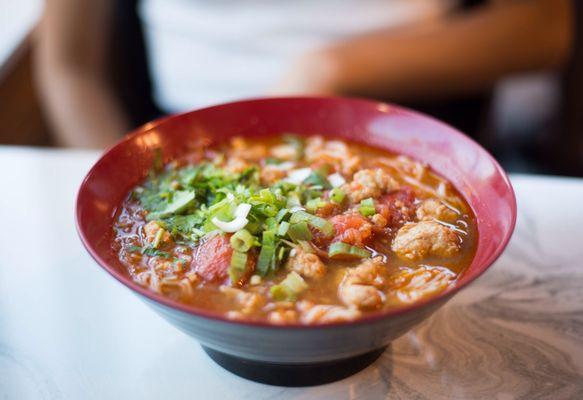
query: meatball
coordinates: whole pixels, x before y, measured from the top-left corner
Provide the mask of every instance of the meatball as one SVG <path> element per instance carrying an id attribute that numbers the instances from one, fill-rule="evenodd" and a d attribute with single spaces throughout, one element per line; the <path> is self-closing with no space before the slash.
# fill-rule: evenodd
<path id="1" fill-rule="evenodd" d="M 298 247 L 293 250 L 293 254 L 289 258 L 287 264 L 288 269 L 296 272 L 305 278 L 319 279 L 325 275 L 327 270 L 325 265 L 316 254 L 309 253 Z"/>
<path id="2" fill-rule="evenodd" d="M 263 186 L 270 186 L 281 180 L 286 177 L 287 173 L 283 170 L 276 167 L 272 165 L 266 165 L 261 169 L 260 174 L 260 181 Z"/>
<path id="3" fill-rule="evenodd" d="M 352 182 L 346 184 L 342 186 L 343 189 L 352 203 L 357 203 L 366 198 L 376 198 L 385 193 L 398 189 L 400 184 L 383 169 L 378 168 L 376 169 L 368 169 L 362 170 L 354 174 Z"/>
<path id="4" fill-rule="evenodd" d="M 350 152 L 348 147 L 345 143 L 338 141 L 326 141 L 321 137 L 317 136 L 306 139 L 305 156 L 306 160 L 310 163 L 316 163 L 312 166 L 327 164 L 333 167 L 337 171 L 341 172 L 346 175 L 351 175 L 360 168 L 361 162 L 360 158 L 354 155 Z"/>
<path id="5" fill-rule="evenodd" d="M 390 277 L 388 281 L 391 289 L 391 295 L 395 297 L 397 301 L 404 303 L 411 303 L 423 297 L 440 292 L 448 287 L 450 283 L 454 281 L 456 275 L 452 272 L 444 268 L 436 267 L 423 266 L 415 269 L 409 268 L 403 268 L 398 272 Z"/>
<path id="6" fill-rule="evenodd" d="M 436 199 L 429 199 L 422 202 L 418 207 L 416 211 L 416 215 L 419 220 L 426 220 L 430 221 L 436 219 L 445 222 L 453 222 L 458 218 L 458 214 L 453 210 L 440 201 Z"/>
<path id="7" fill-rule="evenodd" d="M 234 288 L 227 286 L 221 286 L 220 288 L 221 292 L 234 301 L 240 310 L 240 312 L 246 315 L 250 314 L 261 307 L 265 302 L 265 300 L 260 294 L 251 292 L 247 292 L 243 290 Z"/>
<path id="8" fill-rule="evenodd" d="M 361 316 L 361 312 L 359 310 L 335 305 L 314 305 L 313 303 L 306 301 L 298 302 L 298 310 L 301 312 L 300 321 L 305 324 L 321 324 L 356 320 Z"/>
<path id="9" fill-rule="evenodd" d="M 451 229 L 437 222 L 431 221 L 422 221 L 415 223 L 409 223 L 400 228 L 392 243 L 391 249 L 401 258 L 412 260 L 418 260 L 428 256 L 448 257 L 456 254 L 459 250 L 459 239 L 456 233 Z"/>
<path id="10" fill-rule="evenodd" d="M 267 317 L 269 322 L 275 324 L 279 325 L 283 325 L 297 322 L 298 316 L 297 311 L 292 309 L 279 309 L 269 312 Z"/>
<path id="11" fill-rule="evenodd" d="M 297 148 L 289 144 L 283 144 L 272 147 L 270 151 L 271 155 L 276 158 L 287 161 L 293 161 L 299 158 L 301 154 L 298 154 Z"/>
<path id="12" fill-rule="evenodd" d="M 415 194 L 411 188 L 405 186 L 396 191 L 385 195 L 379 198 L 376 203 L 376 211 L 386 219 L 386 226 L 394 230 L 400 228 L 404 223 L 413 221 L 415 217 Z"/>
<path id="13" fill-rule="evenodd" d="M 242 137 L 234 137 L 231 141 L 231 156 L 239 158 L 250 161 L 256 161 L 267 156 L 267 147 L 263 144 L 251 144 Z"/>
<path id="14" fill-rule="evenodd" d="M 348 269 L 344 278 L 339 287 L 338 295 L 344 304 L 348 306 L 362 309 L 375 308 L 382 305 L 385 298 L 383 293 L 378 288 L 384 286 L 384 269 L 381 257 L 376 257 L 365 261 L 356 267 Z"/>
<path id="15" fill-rule="evenodd" d="M 228 172 L 235 174 L 238 174 L 243 172 L 252 165 L 243 159 L 238 157 L 230 157 L 225 165 L 224 169 Z"/>
<path id="16" fill-rule="evenodd" d="M 387 218 L 385 218 L 382 214 L 379 213 L 375 214 L 371 217 L 371 221 L 373 224 L 374 228 L 375 228 L 379 230 L 387 226 L 388 222 Z"/>

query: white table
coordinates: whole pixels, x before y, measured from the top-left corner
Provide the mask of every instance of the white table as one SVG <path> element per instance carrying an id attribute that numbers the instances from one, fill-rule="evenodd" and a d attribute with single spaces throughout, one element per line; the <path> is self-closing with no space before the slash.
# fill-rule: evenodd
<path id="1" fill-rule="evenodd" d="M 0 147 L 0 399 L 222 399 L 262 399 L 425 398 L 436 399 L 459 398 L 509 399 L 518 398 L 583 398 L 583 180 L 522 176 L 511 177 L 517 192 L 520 212 L 517 229 L 508 250 L 490 271 L 415 330 L 398 339 L 380 359 L 364 371 L 337 383 L 308 388 L 285 388 L 263 385 L 239 378 L 213 363 L 194 341 L 159 318 L 133 294 L 102 271 L 84 251 L 75 231 L 73 214 L 76 191 L 84 174 L 99 155 L 94 152 Z"/>

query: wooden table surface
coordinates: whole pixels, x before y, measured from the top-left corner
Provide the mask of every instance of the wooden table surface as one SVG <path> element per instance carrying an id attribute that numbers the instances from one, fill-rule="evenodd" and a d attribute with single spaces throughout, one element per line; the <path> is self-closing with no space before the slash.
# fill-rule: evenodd
<path id="1" fill-rule="evenodd" d="M 377 362 L 354 376 L 332 384 L 307 388 L 286 388 L 256 384 L 233 375 L 211 362 L 195 341 L 164 322 L 121 285 L 97 268 L 80 244 L 73 226 L 74 196 L 81 179 L 98 154 L 91 152 L 0 147 L 0 175 L 2 182 L 0 201 L 0 248 L 0 399 L 183 399 L 382 399 L 583 399 L 583 180 L 518 175 L 510 177 L 518 195 L 519 215 L 516 231 L 506 252 L 489 271 L 420 326 L 396 340 Z"/>

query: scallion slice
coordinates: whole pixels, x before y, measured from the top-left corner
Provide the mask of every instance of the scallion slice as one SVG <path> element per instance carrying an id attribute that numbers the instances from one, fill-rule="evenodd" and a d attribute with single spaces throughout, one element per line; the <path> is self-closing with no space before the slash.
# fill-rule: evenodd
<path id="1" fill-rule="evenodd" d="M 243 252 L 247 252 L 255 243 L 256 239 L 250 232 L 245 229 L 242 229 L 234 234 L 230 239 L 230 243 L 235 251 Z"/>
<path id="2" fill-rule="evenodd" d="M 327 203 L 321 199 L 323 198 L 318 197 L 318 198 L 313 199 L 309 200 L 306 204 L 306 209 L 311 212 L 315 212 L 321 207 Z"/>
<path id="3" fill-rule="evenodd" d="M 280 222 L 277 233 L 278 236 L 282 237 L 286 235 L 290 226 L 289 222 L 283 221 L 281 222 Z"/>
<path id="4" fill-rule="evenodd" d="M 242 252 L 238 251 L 233 251 L 230 266 L 228 270 L 229 277 L 233 283 L 234 282 L 238 281 L 242 274 L 245 270 L 247 262 L 247 253 Z"/>
<path id="5" fill-rule="evenodd" d="M 291 215 L 290 223 L 307 222 L 311 226 L 323 233 L 326 237 L 330 237 L 335 234 L 335 230 L 333 224 L 329 221 L 317 216 L 308 213 L 303 211 L 298 211 Z"/>
<path id="6" fill-rule="evenodd" d="M 342 190 L 338 188 L 335 188 L 331 190 L 330 195 L 330 200 L 335 203 L 337 204 L 341 204 L 344 200 L 346 195 L 345 194 Z"/>
<path id="7" fill-rule="evenodd" d="M 271 287 L 270 292 L 273 299 L 277 301 L 293 301 L 297 300 L 298 295 L 302 292 L 308 288 L 308 286 L 304 280 L 299 274 L 292 270 L 286 277 L 283 281 L 278 284 Z"/>
<path id="8" fill-rule="evenodd" d="M 371 256 L 371 252 L 369 250 L 355 246 L 352 246 L 346 243 L 340 242 L 333 242 L 329 247 L 328 256 L 332 258 L 337 257 L 363 258 L 367 258 Z"/>
<path id="9" fill-rule="evenodd" d="M 363 200 L 360 202 L 359 210 L 360 214 L 366 217 L 373 215 L 376 213 L 374 202 L 372 198 L 368 198 Z"/>
<path id="10" fill-rule="evenodd" d="M 275 233 L 269 230 L 263 232 L 262 245 L 260 253 L 257 262 L 257 270 L 260 276 L 265 276 L 269 272 L 270 268 L 273 263 L 273 259 L 275 252 L 276 248 L 276 244 Z"/>
<path id="11" fill-rule="evenodd" d="M 312 235 L 309 229 L 307 221 L 300 221 L 302 222 L 292 223 L 289 227 L 287 233 L 290 238 L 295 241 L 308 241 L 312 239 Z"/>

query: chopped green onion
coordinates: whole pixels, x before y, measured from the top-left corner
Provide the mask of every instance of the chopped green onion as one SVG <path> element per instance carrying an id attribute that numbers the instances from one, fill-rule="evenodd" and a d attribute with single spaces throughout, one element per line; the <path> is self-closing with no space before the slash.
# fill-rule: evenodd
<path id="1" fill-rule="evenodd" d="M 370 207 L 374 207 L 374 200 L 371 198 L 368 198 L 361 200 L 360 205 L 363 206 Z"/>
<path id="2" fill-rule="evenodd" d="M 310 243 L 306 241 L 298 241 L 298 244 L 301 249 L 305 252 L 308 253 L 312 253 L 314 252 L 314 248 L 310 245 Z"/>
<path id="3" fill-rule="evenodd" d="M 368 198 L 363 200 L 360 202 L 359 210 L 360 214 L 366 217 L 369 216 L 374 215 L 376 212 L 374 202 L 372 198 Z"/>
<path id="4" fill-rule="evenodd" d="M 255 243 L 256 239 L 250 232 L 245 229 L 242 229 L 231 236 L 230 241 L 231 245 L 235 251 L 243 252 L 247 252 Z"/>
<path id="5" fill-rule="evenodd" d="M 287 195 L 287 205 L 285 205 L 289 208 L 297 207 L 301 207 L 302 205 L 300 197 L 298 193 L 296 192 L 289 192 Z"/>
<path id="6" fill-rule="evenodd" d="M 260 276 L 266 276 L 269 271 L 270 267 L 272 263 L 272 259 L 275 253 L 275 248 L 272 246 L 262 246 L 258 259 L 257 264 L 257 270 Z"/>
<path id="7" fill-rule="evenodd" d="M 325 219 L 315 216 L 313 216 L 308 222 L 311 226 L 315 228 L 321 232 L 327 237 L 329 237 L 334 236 L 335 232 L 335 229 L 333 224 L 329 221 Z"/>
<path id="8" fill-rule="evenodd" d="M 309 200 L 306 204 L 306 209 L 311 212 L 316 212 L 318 208 L 319 208 L 326 204 L 326 202 L 324 201 L 319 197 L 314 199 Z"/>
<path id="9" fill-rule="evenodd" d="M 335 188 L 331 190 L 330 195 L 330 200 L 335 203 L 337 204 L 341 204 L 344 200 L 346 195 L 345 194 L 342 190 L 338 188 Z"/>
<path id="10" fill-rule="evenodd" d="M 335 242 L 330 245 L 328 253 L 328 256 L 332 258 L 339 256 L 343 257 L 360 258 L 367 258 L 371 256 L 371 252 L 369 250 L 354 246 L 341 242 Z"/>
<path id="11" fill-rule="evenodd" d="M 264 221 L 265 227 L 266 225 L 266 230 L 273 230 L 277 227 L 277 223 L 275 218 L 273 217 L 269 217 Z"/>
<path id="12" fill-rule="evenodd" d="M 286 257 L 288 250 L 289 249 L 283 246 L 280 246 L 279 249 L 277 256 L 278 261 L 281 261 Z"/>
<path id="13" fill-rule="evenodd" d="M 294 223 L 289 226 L 287 234 L 292 240 L 297 241 L 306 240 L 308 241 L 312 239 L 312 235 L 308 227 L 308 223 L 304 221 Z"/>
<path id="14" fill-rule="evenodd" d="M 306 290 L 308 286 L 304 280 L 299 274 L 292 270 L 286 277 L 283 281 L 278 284 L 271 287 L 270 292 L 273 299 L 277 301 L 295 301 L 300 293 Z"/>
<path id="15" fill-rule="evenodd" d="M 174 214 L 179 213 L 183 211 L 190 206 L 194 202 L 195 198 L 195 190 L 182 190 L 180 191 L 174 191 L 172 196 L 172 200 L 168 203 L 164 209 L 160 211 L 151 213 L 147 217 L 147 219 L 150 220 L 167 217 Z"/>
<path id="16" fill-rule="evenodd" d="M 326 237 L 330 237 L 335 234 L 335 230 L 333 224 L 329 221 L 317 216 L 308 213 L 303 211 L 298 211 L 291 215 L 290 223 L 307 222 L 311 226 L 323 233 Z"/>
<path id="17" fill-rule="evenodd" d="M 313 215 L 310 214 L 304 211 L 299 210 L 295 212 L 294 212 L 290 218 L 289 221 L 291 223 L 295 223 L 304 221 L 305 222 L 309 221 L 310 219 Z"/>
<path id="18" fill-rule="evenodd" d="M 277 233 L 278 236 L 282 237 L 286 235 L 290 226 L 289 222 L 283 221 L 281 222 L 280 222 Z"/>
<path id="19" fill-rule="evenodd" d="M 165 230 L 161 228 L 156 232 L 156 234 L 152 243 L 152 247 L 154 248 L 158 248 L 159 244 L 161 243 L 162 237 L 165 232 Z"/>
<path id="20" fill-rule="evenodd" d="M 287 215 L 289 213 L 289 209 L 285 208 L 283 208 L 276 214 L 275 219 L 278 223 L 282 221 Z"/>
<path id="21" fill-rule="evenodd" d="M 312 171 L 310 175 L 303 181 L 303 184 L 307 186 L 317 186 L 328 189 L 332 187 L 325 176 L 316 171 Z"/>
<path id="22" fill-rule="evenodd" d="M 238 281 L 244 271 L 245 271 L 247 262 L 247 253 L 242 252 L 238 251 L 233 251 L 231 259 L 230 266 L 228 270 L 229 277 L 233 283 L 234 282 Z"/>
<path id="23" fill-rule="evenodd" d="M 276 245 L 275 241 L 275 233 L 269 230 L 263 232 L 262 247 L 258 258 L 257 265 L 257 270 L 260 276 L 264 276 L 268 273 L 270 268 L 273 263 L 273 259 L 275 252 Z"/>

